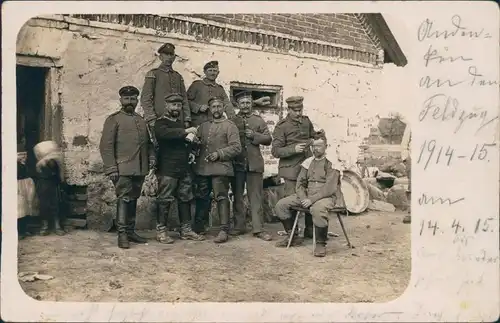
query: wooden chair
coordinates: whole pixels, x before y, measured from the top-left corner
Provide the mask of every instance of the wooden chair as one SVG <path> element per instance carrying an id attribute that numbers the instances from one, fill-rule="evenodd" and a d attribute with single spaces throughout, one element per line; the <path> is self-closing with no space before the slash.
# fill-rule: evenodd
<path id="1" fill-rule="evenodd" d="M 336 205 L 332 208 L 328 210 L 329 214 L 336 213 L 339 222 L 341 226 L 342 230 L 347 242 L 347 246 L 350 248 L 354 248 L 349 239 L 343 222 L 341 213 L 345 212 L 348 217 L 349 213 L 346 207 L 344 196 L 341 189 L 341 180 L 339 179 L 338 187 L 336 195 L 337 195 L 337 201 Z M 291 209 L 297 212 L 287 246 L 287 250 L 290 247 L 300 216 L 307 214 L 311 214 L 309 208 L 297 207 L 292 207 Z M 315 250 L 316 244 L 316 236 L 314 228 L 313 230 L 313 255 Z"/>

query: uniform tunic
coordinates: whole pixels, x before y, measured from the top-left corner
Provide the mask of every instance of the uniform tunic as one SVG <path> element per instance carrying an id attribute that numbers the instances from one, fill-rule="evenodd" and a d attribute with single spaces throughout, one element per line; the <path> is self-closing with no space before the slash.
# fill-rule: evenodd
<path id="1" fill-rule="evenodd" d="M 239 112 L 236 117 L 232 119 L 238 128 L 242 147 L 241 153 L 236 156 L 233 163 L 236 171 L 246 171 L 262 173 L 264 172 L 264 160 L 260 149 L 260 145 L 270 146 L 272 139 L 266 123 L 263 118 L 256 114 L 245 115 Z M 248 128 L 254 132 L 253 140 L 246 137 L 245 132 Z"/>
<path id="2" fill-rule="evenodd" d="M 106 175 L 116 172 L 121 176 L 144 176 L 148 174 L 150 161 L 155 160 L 154 150 L 150 142 L 144 119 L 135 112 L 130 114 L 121 110 L 107 117 L 104 123 L 100 145 L 100 151 L 104 166 L 104 171 Z"/>
<path id="3" fill-rule="evenodd" d="M 176 197 L 182 202 L 188 202 L 193 199 L 192 178 L 188 163 L 189 154 L 191 150 L 191 145 L 185 141 L 186 133 L 182 121 L 165 118 L 159 118 L 155 124 L 155 135 L 159 143 L 158 160 L 158 169 L 157 173 L 158 185 L 157 201 L 162 202 L 170 202 Z"/>
<path id="4" fill-rule="evenodd" d="M 233 176 L 234 172 L 233 168 L 232 161 L 241 151 L 241 146 L 238 129 L 232 121 L 225 119 L 218 119 L 206 122 L 199 126 L 197 135 L 201 142 L 201 148 L 194 169 L 196 174 L 203 176 Z M 214 162 L 209 162 L 204 159 L 212 152 L 218 152 L 219 156 L 218 160 Z"/>
<path id="5" fill-rule="evenodd" d="M 300 171 L 300 165 L 304 160 L 312 155 L 311 151 L 308 149 L 301 153 L 295 152 L 295 147 L 297 144 L 306 143 L 311 139 L 316 138 L 316 133 L 312 123 L 308 117 L 303 116 L 298 120 L 293 120 L 288 116 L 276 124 L 273 134 L 272 150 L 271 148 L 272 156 L 279 159 L 279 176 L 287 180 L 295 181 Z"/>
<path id="6" fill-rule="evenodd" d="M 174 120 L 166 118 L 159 118 L 155 124 L 155 134 L 159 144 L 158 159 L 158 169 L 157 174 L 161 176 L 166 176 L 179 179 L 184 176 L 188 168 L 188 163 L 189 149 L 186 141 L 185 140 L 187 134 L 181 121 L 182 120 Z"/>
<path id="7" fill-rule="evenodd" d="M 276 215 L 283 220 L 288 219 L 292 217 L 291 207 L 302 207 L 301 201 L 307 198 L 311 200 L 312 204 L 309 210 L 314 224 L 318 227 L 323 228 L 328 226 L 328 217 L 329 213 L 328 209 L 334 207 L 336 203 L 336 196 L 340 183 L 340 171 L 334 169 L 331 162 L 325 157 L 317 161 L 314 157 L 310 157 L 302 163 L 300 173 L 297 180 L 296 194 L 293 194 L 278 201 L 276 205 Z"/>
<path id="8" fill-rule="evenodd" d="M 199 108 L 203 105 L 208 105 L 208 100 L 214 97 L 219 97 L 223 98 L 225 111 L 227 118 L 232 119 L 235 115 L 234 108 L 229 99 L 224 89 L 221 85 L 204 79 L 205 80 L 195 80 L 187 90 L 187 96 L 191 110 L 191 120 L 193 126 L 197 126 L 205 122 L 213 119 L 210 111 L 201 112 Z"/>
<path id="9" fill-rule="evenodd" d="M 301 200 L 306 198 L 310 199 L 313 204 L 317 201 L 324 198 L 333 196 L 337 190 L 337 187 L 339 182 L 340 174 L 338 170 L 334 170 L 330 161 L 325 156 L 321 159 L 317 159 L 313 157 L 309 157 L 302 165 L 301 170 L 297 179 L 297 185 L 296 189 L 297 195 Z"/>
<path id="10" fill-rule="evenodd" d="M 170 94 L 177 93 L 183 97 L 183 103 L 181 116 L 180 118 L 182 122 L 191 121 L 191 115 L 189 105 L 187 98 L 185 85 L 183 77 L 169 66 L 162 64 L 159 67 L 151 70 L 146 74 L 141 96 L 141 105 L 144 111 L 144 117 L 147 123 L 162 116 L 165 111 L 165 97 Z"/>

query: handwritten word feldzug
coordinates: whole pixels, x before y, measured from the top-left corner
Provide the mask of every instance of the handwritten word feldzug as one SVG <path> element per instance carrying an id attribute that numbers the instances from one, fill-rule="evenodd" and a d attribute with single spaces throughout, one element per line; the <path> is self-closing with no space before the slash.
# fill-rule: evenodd
<path id="1" fill-rule="evenodd" d="M 419 115 L 419 121 L 423 121 L 430 118 L 430 119 L 438 121 L 453 121 L 458 123 L 454 130 L 454 134 L 461 130 L 464 124 L 468 121 L 473 121 L 478 120 L 479 124 L 476 129 L 476 134 L 487 126 L 493 124 L 496 120 L 498 123 L 498 115 L 492 116 L 488 115 L 488 110 L 481 107 L 474 107 L 471 111 L 460 107 L 460 101 L 456 98 L 439 92 L 438 94 L 434 94 L 425 100 Z"/>

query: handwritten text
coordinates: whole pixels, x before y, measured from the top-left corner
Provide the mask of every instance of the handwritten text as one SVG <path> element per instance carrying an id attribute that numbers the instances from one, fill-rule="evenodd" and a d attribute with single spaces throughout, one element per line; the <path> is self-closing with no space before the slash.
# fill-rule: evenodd
<path id="1" fill-rule="evenodd" d="M 419 118 L 421 122 L 428 118 L 438 121 L 448 121 L 452 120 L 458 122 L 453 133 L 456 133 L 461 130 L 465 123 L 470 123 L 470 121 L 478 120 L 479 124 L 476 129 L 476 134 L 482 129 L 498 120 L 498 115 L 492 116 L 488 115 L 488 110 L 481 107 L 473 107 L 472 112 L 460 107 L 459 99 L 447 95 L 443 93 L 439 93 L 433 95 L 424 101 L 422 110 L 420 111 Z"/>
<path id="2" fill-rule="evenodd" d="M 434 29 L 434 21 L 427 19 L 424 20 L 419 27 L 417 33 L 417 39 L 422 42 L 427 39 L 446 39 L 454 37 L 462 37 L 472 39 L 485 39 L 493 37 L 482 28 L 479 30 L 472 30 L 467 27 L 463 24 L 461 16 L 457 15 L 453 15 L 451 18 L 451 24 L 450 29 L 440 31 Z"/>

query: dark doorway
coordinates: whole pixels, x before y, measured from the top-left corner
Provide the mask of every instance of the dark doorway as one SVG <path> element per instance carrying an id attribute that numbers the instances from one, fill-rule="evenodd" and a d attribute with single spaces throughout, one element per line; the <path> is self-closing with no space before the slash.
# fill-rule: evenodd
<path id="1" fill-rule="evenodd" d="M 42 140 L 45 140 L 44 135 L 44 129 L 46 97 L 46 91 L 45 87 L 48 68 L 33 67 L 17 65 L 16 71 L 17 99 L 17 152 L 27 152 L 26 172 L 28 177 L 35 177 L 36 173 L 35 168 L 36 161 L 33 152 L 33 147 Z"/>

